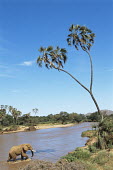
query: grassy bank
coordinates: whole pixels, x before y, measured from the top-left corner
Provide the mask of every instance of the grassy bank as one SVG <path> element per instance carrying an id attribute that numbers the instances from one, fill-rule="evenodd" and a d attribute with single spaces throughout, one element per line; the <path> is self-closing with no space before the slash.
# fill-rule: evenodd
<path id="1" fill-rule="evenodd" d="M 41 161 L 38 160 L 32 161 L 21 170 L 38 170 L 36 169 L 45 170 L 47 169 L 52 170 L 54 169 L 59 170 L 64 169 L 69 170 L 73 169 L 80 170 L 112 170 L 113 168 L 113 149 L 102 149 L 104 150 L 97 148 L 96 142 L 97 144 L 97 131 L 95 130 L 89 130 L 82 133 L 82 136 L 87 137 L 85 136 L 89 137 L 85 147 L 76 148 L 74 151 L 69 153 L 65 156 L 61 158 L 58 162 L 54 164 L 49 162 Z"/>

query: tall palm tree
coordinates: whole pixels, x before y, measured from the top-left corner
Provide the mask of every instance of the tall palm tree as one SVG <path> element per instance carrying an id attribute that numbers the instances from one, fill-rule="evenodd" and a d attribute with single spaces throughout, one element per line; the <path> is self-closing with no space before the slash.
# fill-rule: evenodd
<path id="1" fill-rule="evenodd" d="M 38 112 L 38 108 L 34 108 L 36 109 L 32 109 L 32 110 L 35 114 L 35 116 Z"/>
<path id="2" fill-rule="evenodd" d="M 14 123 L 17 124 L 17 120 L 20 115 L 21 117 L 21 111 L 19 111 L 15 108 L 12 108 L 11 113 L 14 119 Z"/>
<path id="3" fill-rule="evenodd" d="M 12 105 L 11 107 L 10 105 L 8 108 L 8 114 L 10 111 L 10 114 L 13 109 Z"/>
<path id="4" fill-rule="evenodd" d="M 4 109 L 0 109 L 0 124 L 3 124 L 3 120 L 6 115 L 6 110 Z"/>
<path id="5" fill-rule="evenodd" d="M 96 107 L 99 114 L 101 115 L 103 121 L 103 116 L 100 111 L 100 109 L 96 100 L 94 96 L 92 91 L 93 79 L 93 70 L 92 57 L 90 54 L 90 50 L 94 42 L 94 39 L 95 35 L 91 30 L 84 26 L 76 25 L 77 26 L 73 25 L 69 28 L 70 33 L 71 32 L 68 36 L 67 40 L 69 47 L 70 45 L 74 45 L 74 46 L 77 51 L 80 48 L 85 52 L 88 54 L 90 62 L 90 68 L 91 72 L 90 77 L 91 77 L 90 82 L 90 88 L 88 88 L 84 85 L 77 79 L 71 74 L 67 71 L 63 69 L 65 62 L 66 64 L 67 58 L 67 52 L 65 48 L 59 48 L 58 45 L 55 49 L 51 46 L 46 47 L 48 48 L 40 47 L 39 51 L 42 53 L 42 55 L 38 57 L 37 62 L 37 63 L 41 68 L 42 66 L 43 62 L 48 69 L 52 69 L 53 68 L 58 70 L 61 71 L 65 72 L 67 74 L 72 78 L 82 87 L 89 93 Z"/>

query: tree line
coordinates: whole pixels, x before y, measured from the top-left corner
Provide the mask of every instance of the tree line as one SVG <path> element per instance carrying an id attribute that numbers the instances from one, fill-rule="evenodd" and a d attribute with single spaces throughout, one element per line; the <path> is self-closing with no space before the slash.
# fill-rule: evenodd
<path id="1" fill-rule="evenodd" d="M 92 122 L 92 121 L 97 122 L 99 121 L 100 117 L 97 112 L 95 112 L 89 115 L 79 114 L 74 112 L 72 113 L 68 113 L 64 111 L 59 112 L 61 113 L 55 114 L 50 114 L 46 116 L 37 116 L 38 110 L 37 108 L 31 110 L 35 113 L 35 116 L 31 116 L 31 113 L 22 114 L 22 112 L 21 111 L 17 109 L 12 106 L 4 105 L 0 105 L 0 125 L 2 126 L 19 125 L 34 125 L 48 123 L 59 123 L 63 124 L 70 123 L 89 122 L 89 121 Z"/>

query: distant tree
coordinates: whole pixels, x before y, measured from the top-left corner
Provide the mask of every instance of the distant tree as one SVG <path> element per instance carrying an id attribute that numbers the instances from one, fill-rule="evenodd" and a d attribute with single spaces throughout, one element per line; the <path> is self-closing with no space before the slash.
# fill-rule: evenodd
<path id="1" fill-rule="evenodd" d="M 4 105 L 0 105 L 0 109 L 4 109 Z"/>
<path id="2" fill-rule="evenodd" d="M 39 108 L 35 108 L 33 109 L 32 110 L 34 114 L 35 112 L 35 116 L 37 114 L 39 110 L 37 109 Z"/>
<path id="3" fill-rule="evenodd" d="M 76 113 L 73 113 L 69 114 L 69 119 L 72 123 L 76 122 L 76 118 L 78 114 Z"/>
<path id="4" fill-rule="evenodd" d="M 86 118 L 84 114 L 77 114 L 77 117 L 76 115 L 75 119 L 78 123 L 81 122 L 86 121 Z"/>
<path id="5" fill-rule="evenodd" d="M 30 112 L 28 113 L 23 115 L 24 118 L 28 119 L 30 116 Z"/>
<path id="6" fill-rule="evenodd" d="M 3 119 L 3 126 L 8 126 L 12 124 L 13 124 L 13 117 L 12 116 L 7 114 Z"/>
<path id="7" fill-rule="evenodd" d="M 6 114 L 6 110 L 1 107 L 0 112 L 0 124 L 4 125 L 3 124 L 3 119 L 5 118 Z"/>
<path id="8" fill-rule="evenodd" d="M 73 79 L 82 87 L 89 93 L 96 107 L 98 112 L 101 116 L 102 121 L 103 119 L 103 115 L 101 114 L 99 106 L 94 96 L 92 91 L 93 79 L 93 70 L 92 57 L 90 54 L 90 50 L 94 42 L 94 39 L 95 35 L 91 30 L 84 26 L 76 25 L 77 26 L 73 25 L 69 28 L 70 33 L 68 36 L 67 41 L 69 46 L 73 45 L 77 51 L 78 49 L 79 51 L 79 47 L 80 48 L 85 52 L 88 54 L 90 62 L 90 72 L 91 70 L 90 77 L 90 87 L 88 88 L 77 79 L 71 74 L 67 71 L 63 69 L 65 62 L 66 64 L 67 56 L 67 52 L 65 48 L 59 48 L 59 46 L 55 47 L 57 48 L 55 49 L 51 46 L 46 47 L 48 48 L 40 47 L 39 51 L 43 54 L 37 58 L 37 63 L 41 68 L 43 63 L 44 63 L 47 68 L 50 69 L 54 68 L 55 69 L 59 71 L 65 72 L 67 74 Z"/>
<path id="9" fill-rule="evenodd" d="M 55 114 L 54 117 L 55 122 L 60 122 L 60 118 L 61 118 L 60 114 Z"/>
<path id="10" fill-rule="evenodd" d="M 93 122 L 97 122 L 101 119 L 100 114 L 99 116 L 97 112 L 93 112 L 95 113 L 91 113 L 91 114 L 86 116 L 88 120 Z"/>
<path id="11" fill-rule="evenodd" d="M 47 120 L 52 123 L 54 123 L 55 119 L 53 114 L 49 114 L 47 117 Z"/>
<path id="12" fill-rule="evenodd" d="M 60 115 L 60 120 L 62 123 L 63 124 L 67 122 L 68 120 L 69 122 L 69 114 L 66 112 L 61 111 L 59 115 Z"/>
<path id="13" fill-rule="evenodd" d="M 12 106 L 8 106 L 8 113 L 12 113 L 10 112 L 14 109 L 13 108 Z"/>
<path id="14" fill-rule="evenodd" d="M 20 117 L 18 119 L 18 124 L 20 125 L 24 125 L 29 123 L 30 121 L 30 112 L 26 114 L 24 114 Z"/>
<path id="15" fill-rule="evenodd" d="M 20 111 L 15 108 L 11 107 L 11 110 L 10 111 L 13 117 L 15 125 L 16 123 L 17 125 L 17 120 L 20 115 L 21 117 L 22 112 L 21 114 L 21 111 Z"/>

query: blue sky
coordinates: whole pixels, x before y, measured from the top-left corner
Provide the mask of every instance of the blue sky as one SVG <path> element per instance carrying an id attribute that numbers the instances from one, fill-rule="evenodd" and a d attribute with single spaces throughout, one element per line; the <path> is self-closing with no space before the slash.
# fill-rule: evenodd
<path id="1" fill-rule="evenodd" d="M 95 43 L 91 50 L 91 54 L 93 58 L 94 72 L 94 76 L 93 91 L 96 98 L 101 109 L 109 109 L 113 110 L 113 53 L 112 49 L 113 43 L 112 36 L 113 38 L 113 11 L 113 1 L 111 0 L 62 0 L 15 0 L 0 0 L 0 74 L 0 104 L 12 105 L 23 112 L 23 114 L 32 111 L 33 108 L 39 108 L 39 115 L 57 114 L 61 111 L 85 113 L 96 111 L 96 108 L 88 93 L 83 89 L 68 76 L 65 73 L 54 70 L 48 70 L 45 68 L 37 68 L 36 60 L 39 55 L 38 49 L 42 46 L 45 47 L 51 45 L 56 47 L 58 45 L 63 48 L 66 48 L 68 52 L 68 60 L 64 68 L 72 74 L 88 87 L 89 85 L 90 75 L 89 58 L 83 51 L 77 51 L 72 47 L 68 47 L 66 39 L 69 32 L 68 30 L 71 24 L 77 24 L 84 25 L 91 29 L 96 34 Z"/>

